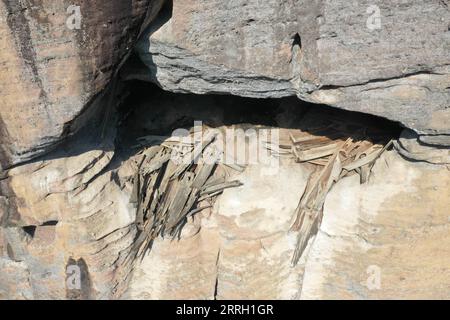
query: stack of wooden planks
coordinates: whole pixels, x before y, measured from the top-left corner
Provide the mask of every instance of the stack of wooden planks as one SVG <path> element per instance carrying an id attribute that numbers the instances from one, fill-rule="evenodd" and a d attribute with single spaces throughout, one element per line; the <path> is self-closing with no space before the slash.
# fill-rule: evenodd
<path id="1" fill-rule="evenodd" d="M 227 169 L 243 171 L 246 167 L 235 163 L 222 163 L 210 159 L 219 156 L 215 143 L 218 139 L 216 131 L 203 128 L 202 140 L 196 141 L 194 132 L 184 137 L 154 136 L 146 136 L 139 139 L 139 147 L 144 148 L 140 153 L 137 173 L 135 177 L 132 201 L 137 205 L 137 222 L 139 234 L 132 251 L 135 257 L 142 257 L 151 246 L 154 239 L 160 236 L 175 238 L 180 237 L 182 229 L 190 217 L 213 205 L 216 198 L 224 189 L 241 186 L 240 181 L 228 181 Z M 280 142 L 275 144 L 266 142 L 266 147 L 270 150 L 272 155 L 293 157 L 298 163 L 306 163 L 313 168 L 305 192 L 301 196 L 295 214 L 295 220 L 291 226 L 292 230 L 298 231 L 298 241 L 292 261 L 294 265 L 298 263 L 309 241 L 315 234 L 320 226 L 326 196 L 332 187 L 339 179 L 352 174 L 359 174 L 361 183 L 368 181 L 373 164 L 391 144 L 391 134 L 370 123 L 357 121 L 318 112 L 312 112 L 302 119 L 301 128 L 281 129 Z"/>
<path id="2" fill-rule="evenodd" d="M 297 264 L 311 237 L 315 235 L 321 223 L 323 212 L 323 207 L 327 193 L 338 180 L 350 174 L 359 174 L 361 183 L 368 181 L 371 170 L 376 160 L 392 143 L 389 137 L 375 130 L 375 134 L 369 137 L 368 132 L 374 130 L 366 125 L 351 123 L 341 120 L 332 118 L 316 119 L 312 123 L 316 124 L 306 130 L 297 130 L 289 133 L 289 148 L 296 161 L 302 163 L 309 163 L 314 165 L 313 173 L 310 177 L 305 191 L 301 198 L 296 211 L 296 218 L 291 230 L 299 231 L 298 243 L 293 258 L 293 265 Z M 287 150 L 286 143 L 279 148 Z"/>
<path id="3" fill-rule="evenodd" d="M 227 188 L 237 187 L 242 184 L 238 181 L 227 181 L 226 171 L 219 162 L 211 159 L 216 151 L 213 146 L 216 136 L 207 132 L 200 141 L 194 141 L 193 136 L 183 137 L 146 136 L 139 139 L 140 145 L 145 147 L 140 156 L 139 168 L 135 178 L 131 201 L 137 204 L 137 224 L 140 232 L 132 250 L 133 258 L 142 257 L 151 246 L 157 236 L 176 238 L 180 236 L 183 227 L 189 218 L 207 208 L 211 207 L 215 198 Z"/>

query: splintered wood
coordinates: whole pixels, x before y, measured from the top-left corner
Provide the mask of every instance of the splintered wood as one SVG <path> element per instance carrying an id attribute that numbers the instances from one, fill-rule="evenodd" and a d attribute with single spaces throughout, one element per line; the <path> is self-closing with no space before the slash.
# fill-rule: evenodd
<path id="1" fill-rule="evenodd" d="M 326 120 L 314 119 L 321 124 L 307 130 L 296 130 L 295 134 L 289 131 L 289 138 L 290 150 L 297 162 L 309 163 L 314 165 L 313 173 L 310 177 L 305 191 L 296 210 L 295 221 L 290 229 L 299 231 L 298 241 L 292 261 L 293 265 L 297 264 L 308 243 L 309 239 L 316 234 L 321 222 L 323 214 L 323 207 L 327 193 L 338 180 L 350 174 L 359 174 L 361 183 L 365 183 L 369 178 L 370 173 L 375 161 L 391 144 L 391 140 L 379 132 L 370 137 L 366 134 L 371 128 L 331 117 Z M 280 149 L 286 149 L 287 142 L 280 144 Z"/>
<path id="2" fill-rule="evenodd" d="M 138 257 L 142 258 L 147 249 L 151 248 L 153 241 L 157 236 L 175 238 L 180 236 L 183 227 L 186 223 L 188 218 L 212 206 L 214 198 L 222 193 L 224 189 L 240 186 L 240 181 L 226 181 L 226 171 L 214 158 L 217 151 L 214 147 L 215 135 L 206 133 L 200 141 L 195 141 L 192 136 L 182 137 L 148 136 L 139 139 L 140 146 L 150 146 L 143 150 L 139 157 L 138 170 L 135 178 L 131 201 L 137 205 L 137 224 L 140 232 L 132 250 L 132 258 Z"/>
<path id="3" fill-rule="evenodd" d="M 147 136 L 138 139 L 140 144 L 145 149 L 139 154 L 131 201 L 137 205 L 137 224 L 140 231 L 131 251 L 133 258 L 142 257 L 151 246 L 155 237 L 179 238 L 183 227 L 190 217 L 213 205 L 213 201 L 226 189 L 241 186 L 240 181 L 227 181 L 227 168 L 242 172 L 246 167 L 237 161 L 215 161 L 224 154 L 224 146 L 217 130 L 210 130 L 203 128 L 201 140 L 196 137 L 195 130 L 183 137 Z M 305 191 L 301 197 L 295 213 L 295 220 L 290 229 L 298 231 L 298 241 L 291 263 L 297 264 L 309 241 L 316 233 L 321 223 L 325 198 L 332 187 L 339 179 L 352 174 L 359 174 L 361 183 L 368 181 L 371 170 L 376 160 L 391 144 L 391 133 L 384 127 L 381 131 L 369 121 L 353 120 L 349 117 L 335 117 L 332 113 L 310 112 L 300 122 L 301 129 L 278 129 L 275 140 L 265 141 L 264 146 L 273 155 L 280 157 L 288 156 L 312 169 Z"/>

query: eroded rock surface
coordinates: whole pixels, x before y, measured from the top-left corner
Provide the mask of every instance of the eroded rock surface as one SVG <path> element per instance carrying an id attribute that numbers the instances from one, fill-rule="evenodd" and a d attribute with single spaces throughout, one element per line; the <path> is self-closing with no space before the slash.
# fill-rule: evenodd
<path id="1" fill-rule="evenodd" d="M 69 134 L 73 133 L 91 117 L 88 111 L 95 109 L 94 99 L 109 83 L 117 65 L 131 48 L 149 9 L 158 5 L 159 1 L 118 0 L 114 1 L 73 1 L 69 3 L 64 1 L 32 1 L 4 0 L 0 3 L 0 87 L 1 97 L 0 120 L 0 157 L 3 167 L 29 159 L 48 151 Z"/>
<path id="2" fill-rule="evenodd" d="M 227 299 L 394 298 L 448 298 L 449 281 L 448 244 L 449 171 L 445 165 L 408 161 L 393 150 L 386 153 L 377 161 L 368 183 L 362 185 L 358 175 L 344 178 L 335 185 L 326 199 L 323 221 L 317 235 L 311 238 L 298 263 L 293 266 L 292 261 L 299 234 L 291 229 L 299 202 L 313 168 L 307 163 L 297 163 L 291 158 L 281 158 L 277 172 L 263 164 L 248 165 L 243 172 L 229 170 L 229 179 L 242 181 L 243 186 L 227 189 L 218 196 L 212 208 L 206 208 L 188 220 L 179 239 L 157 238 L 143 259 L 128 260 L 139 233 L 136 203 L 132 200 L 140 156 L 135 146 L 137 137 L 147 134 L 167 134 L 179 127 L 191 127 L 193 119 L 202 119 L 211 127 L 219 128 L 225 124 L 250 128 L 263 124 L 264 116 L 287 136 L 305 117 L 293 110 L 311 111 L 296 99 L 266 100 L 247 100 L 235 97 L 188 96 L 166 93 L 144 86 L 146 94 L 136 101 L 119 126 L 117 137 L 114 123 L 103 140 L 97 131 L 79 132 L 60 149 L 38 160 L 10 169 L 1 180 L 2 189 L 11 192 L 2 198 L 0 237 L 0 299 L 193 299 Z M 381 269 L 381 287 L 370 287 L 368 267 Z M 71 271 L 75 265 L 83 275 L 80 289 L 72 288 Z M 257 108 L 269 114 L 251 112 Z M 230 114 L 225 106 L 237 111 Z M 150 110 L 148 101 L 153 101 Z"/>
<path id="3" fill-rule="evenodd" d="M 151 0 L 79 1 L 82 29 L 67 29 L 67 3 L 0 0 L 0 164 L 0 299 L 197 299 L 450 298 L 449 168 L 450 6 L 447 1 L 379 1 L 381 28 L 368 27 L 372 2 L 368 1 Z M 133 258 L 133 248 L 141 232 L 135 196 L 140 156 L 137 138 L 147 135 L 169 135 L 177 128 L 191 129 L 197 119 L 214 128 L 280 128 L 289 139 L 289 132 L 301 129 L 303 116 L 314 109 L 320 116 L 323 106 L 305 104 L 304 100 L 393 119 L 408 127 L 399 137 L 393 136 L 395 148 L 381 154 L 367 183 L 361 184 L 358 174 L 341 179 L 326 197 L 323 217 L 317 233 L 312 234 L 297 264 L 291 264 L 299 233 L 291 228 L 298 205 L 313 170 L 309 164 L 282 157 L 277 173 L 261 164 L 248 165 L 243 172 L 226 171 L 227 178 L 241 181 L 244 185 L 219 193 L 213 205 L 188 218 L 179 239 L 156 238 L 142 260 Z M 134 57 L 125 64 L 118 77 L 113 77 L 141 31 L 143 37 L 135 49 L 142 61 Z M 171 93 L 134 81 L 125 86 L 121 79 L 150 80 Z M 125 87 L 130 88 L 130 98 L 126 100 Z M 77 287 L 76 271 L 81 282 Z"/>
<path id="4" fill-rule="evenodd" d="M 326 298 L 367 299 L 448 299 L 450 287 L 450 276 L 449 231 L 450 227 L 449 170 L 444 166 L 435 166 L 425 163 L 414 163 L 406 161 L 394 152 L 388 152 L 376 163 L 371 180 L 368 184 L 360 185 L 355 177 L 346 178 L 339 182 L 327 197 L 322 225 L 309 254 L 306 266 L 301 298 L 308 299 Z"/>
<path id="5" fill-rule="evenodd" d="M 298 195 L 303 193 L 309 173 L 308 167 L 295 166 L 292 161 L 281 164 L 278 174 L 268 174 L 270 167 L 260 166 L 250 166 L 242 173 L 231 173 L 230 179 L 237 179 L 243 183 L 242 187 L 225 190 L 216 203 L 213 209 L 195 217 L 185 234 L 180 241 L 160 240 L 155 243 L 152 251 L 144 259 L 142 264 L 136 270 L 128 293 L 131 298 L 171 299 L 175 298 L 212 299 L 292 299 L 299 297 L 303 272 L 303 263 L 292 268 L 291 261 L 296 244 L 296 233 L 289 231 L 298 201 Z"/>
<path id="6" fill-rule="evenodd" d="M 376 163 L 370 183 L 361 186 L 357 175 L 342 179 L 327 197 L 323 221 L 317 236 L 312 239 L 299 264 L 295 268 L 290 265 L 296 241 L 296 233 L 289 233 L 289 223 L 282 222 L 293 218 L 296 200 L 284 199 L 283 204 L 269 211 L 271 196 L 265 196 L 264 188 L 274 187 L 271 182 L 264 186 L 255 186 L 261 179 L 260 173 L 251 168 L 243 174 L 248 186 L 225 192 L 212 215 L 203 216 L 196 223 L 195 232 L 178 242 L 160 241 L 137 270 L 130 285 L 130 298 L 185 298 L 212 299 L 216 285 L 215 298 L 234 299 L 420 299 L 428 298 L 447 299 L 450 287 L 449 244 L 449 178 L 447 167 L 406 161 L 394 152 L 388 152 Z M 270 194 L 280 200 L 287 190 L 298 191 L 306 183 L 308 169 L 298 163 L 295 172 L 291 163 L 290 178 L 285 173 L 274 179 L 283 185 Z M 192 288 L 192 292 L 186 292 L 186 287 Z"/>
<path id="7" fill-rule="evenodd" d="M 386 0 L 377 2 L 375 8 L 373 1 L 277 1 L 239 0 L 225 1 L 215 0 L 193 1 L 173 0 L 173 7 L 168 7 L 148 31 L 147 37 L 137 46 L 140 56 L 150 70 L 146 72 L 130 70 L 130 76 L 155 82 L 165 89 L 176 92 L 211 93 L 225 93 L 253 97 L 278 97 L 296 95 L 301 99 L 330 105 L 345 109 L 373 114 L 397 121 L 421 134 L 441 135 L 440 141 L 434 140 L 433 144 L 449 145 L 450 62 L 449 4 L 445 1 L 432 1 L 412 0 L 397 2 Z M 376 23 L 379 12 L 380 24 Z"/>

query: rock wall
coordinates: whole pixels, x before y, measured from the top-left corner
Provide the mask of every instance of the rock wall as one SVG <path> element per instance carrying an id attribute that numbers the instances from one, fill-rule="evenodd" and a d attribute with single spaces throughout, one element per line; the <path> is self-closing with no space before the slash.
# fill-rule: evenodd
<path id="1" fill-rule="evenodd" d="M 432 135 L 433 139 L 426 138 L 428 143 L 449 146 L 450 56 L 450 33 L 449 29 L 450 11 L 448 1 L 418 0 L 396 1 L 351 1 L 299 0 L 281 1 L 237 0 L 225 1 L 216 0 L 194 1 L 174 0 L 172 5 L 147 32 L 147 37 L 139 43 L 138 52 L 149 69 L 148 73 L 130 71 L 130 77 L 145 79 L 159 84 L 164 89 L 176 92 L 211 93 L 223 93 L 254 97 L 278 97 L 295 95 L 307 101 L 326 104 L 349 110 L 373 114 L 397 121 L 423 135 Z"/>
<path id="2" fill-rule="evenodd" d="M 297 235 L 289 230 L 289 223 L 293 218 L 293 211 L 298 202 L 292 195 L 306 184 L 308 169 L 298 164 L 288 166 L 289 174 L 283 172 L 275 179 L 262 178 L 257 168 L 251 168 L 244 173 L 246 184 L 241 188 L 225 192 L 211 215 L 202 216 L 193 229 L 180 242 L 159 241 L 134 274 L 127 297 L 142 299 L 171 299 L 175 298 L 216 299 L 448 299 L 450 286 L 449 249 L 450 240 L 449 205 L 448 191 L 450 186 L 448 169 L 427 164 L 407 162 L 394 152 L 387 152 L 377 163 L 370 181 L 367 185 L 361 185 L 357 176 L 348 177 L 339 182 L 327 197 L 322 225 L 297 266 L 290 266 Z M 271 206 L 271 200 L 284 205 Z"/>
<path id="3" fill-rule="evenodd" d="M 1 109 L 0 107 L 1 141 L 0 159 L 4 167 L 33 158 L 50 150 L 65 137 L 77 131 L 91 116 L 93 102 L 98 94 L 108 85 L 118 65 L 133 45 L 149 8 L 157 6 L 159 1 L 116 0 L 112 1 L 60 1 L 42 0 L 36 1 L 2 0 L 0 4 L 0 64 L 2 69 L 0 75 Z"/>
<path id="4" fill-rule="evenodd" d="M 156 0 L 72 1 L 2 0 L 0 10 L 0 299 L 295 299 L 450 298 L 449 244 L 450 82 L 450 11 L 448 1 L 421 0 L 393 1 L 364 1 Z M 141 149 L 136 147 L 137 138 L 147 134 L 166 135 L 176 128 L 190 128 L 195 120 L 203 120 L 213 128 L 270 126 L 291 132 L 301 127 L 303 114 L 326 107 L 307 103 L 303 100 L 389 118 L 408 128 L 377 161 L 368 182 L 362 185 L 356 175 L 341 179 L 326 197 L 322 222 L 295 266 L 291 264 L 299 232 L 291 230 L 295 212 L 313 170 L 310 165 L 283 158 L 277 176 L 270 176 L 263 165 L 247 166 L 243 172 L 229 171 L 229 177 L 243 182 L 241 187 L 224 190 L 212 206 L 187 219 L 179 240 L 157 238 L 141 260 L 129 258 L 140 232 L 135 196 Z M 81 286 L 73 288 L 73 267 L 80 272 Z M 141 83 L 124 81 L 136 79 L 154 82 L 167 92 Z M 81 15 L 80 28 L 73 28 L 78 9 Z"/>
<path id="5" fill-rule="evenodd" d="M 370 1 L 283 1 L 235 0 L 226 2 L 211 0 L 205 1 L 155 0 L 151 1 L 85 2 L 18 1 L 6 0 L 0 4 L 1 60 L 4 70 L 1 80 L 3 106 L 0 115 L 2 147 L 0 156 L 4 167 L 27 160 L 49 151 L 67 136 L 77 131 L 96 111 L 92 106 L 98 94 L 103 93 L 118 65 L 133 46 L 134 40 L 140 31 L 143 37 L 136 48 L 150 71 L 127 69 L 124 77 L 150 80 L 173 92 L 222 93 L 253 97 L 279 97 L 296 95 L 304 100 L 377 115 L 397 121 L 419 133 L 426 144 L 449 146 L 448 132 L 450 91 L 449 64 L 450 36 L 449 27 L 450 11 L 447 1 L 432 1 L 408 0 L 395 4 L 390 1 L 379 1 L 374 8 Z M 75 23 L 79 11 L 79 26 Z"/>
<path id="6" fill-rule="evenodd" d="M 355 177 L 344 178 L 329 194 L 325 203 L 324 219 L 319 232 L 310 251 L 305 268 L 301 299 L 334 299 L 338 297 L 348 299 L 447 299 L 450 286 L 449 251 L 448 247 L 450 222 L 448 206 L 450 202 L 448 195 L 449 185 L 449 172 L 447 167 L 406 161 L 394 152 L 388 152 L 375 165 L 371 181 L 365 185 L 360 185 Z M 374 281 L 376 275 L 380 276 L 379 280 Z"/>

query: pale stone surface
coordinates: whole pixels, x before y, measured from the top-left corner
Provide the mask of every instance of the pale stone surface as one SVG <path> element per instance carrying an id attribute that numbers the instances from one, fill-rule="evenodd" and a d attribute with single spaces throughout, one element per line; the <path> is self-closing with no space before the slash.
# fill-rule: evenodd
<path id="1" fill-rule="evenodd" d="M 29 278 L 29 271 L 25 263 L 21 262 L 15 262 L 8 259 L 0 258 L 0 268 L 4 274 L 9 275 L 7 276 L 0 277 L 0 299 L 5 300 L 5 299 L 24 300 L 30 300 L 34 298 L 32 290 L 30 285 Z"/>
<path id="2" fill-rule="evenodd" d="M 298 265 L 293 268 L 291 261 L 298 234 L 289 231 L 295 210 L 309 175 L 310 167 L 283 159 L 277 176 L 264 175 L 264 166 L 249 166 L 243 173 L 231 172 L 231 178 L 242 180 L 245 184 L 239 188 L 226 190 L 211 210 L 205 210 L 187 224 L 180 240 L 157 239 L 148 255 L 134 266 L 123 262 L 136 236 L 135 209 L 129 202 L 136 165 L 133 157 L 114 166 L 109 152 L 96 151 L 21 166 L 9 171 L 9 176 L 18 204 L 13 215 L 15 225 L 7 225 L 0 228 L 0 297 L 18 299 L 69 298 L 73 295 L 67 286 L 67 266 L 71 260 L 85 262 L 88 277 L 82 297 L 98 299 L 116 298 L 131 299 L 228 299 L 405 298 L 448 298 L 450 275 L 449 264 L 449 172 L 446 166 L 409 162 L 393 151 L 387 153 L 376 163 L 369 184 L 360 185 L 358 175 L 341 180 L 327 197 L 322 225 L 317 236 L 311 240 Z M 379 267 L 381 271 L 381 289 L 372 291 L 367 288 L 367 267 Z M 102 172 L 91 179 L 90 171 L 98 171 Z M 30 183 L 41 185 L 46 188 L 31 188 Z M 49 181 L 55 171 L 59 172 L 57 178 Z"/>
<path id="3" fill-rule="evenodd" d="M 155 241 L 152 251 L 144 259 L 133 275 L 129 290 L 124 297 L 140 299 L 291 299 L 299 298 L 303 272 L 303 262 L 292 268 L 291 261 L 297 238 L 296 232 L 289 232 L 299 197 L 304 191 L 309 173 L 307 168 L 294 164 L 290 161 L 283 161 L 277 174 L 267 175 L 265 165 L 251 165 L 242 173 L 232 173 L 230 177 L 244 183 L 242 187 L 225 190 L 223 195 L 219 197 L 212 211 L 206 210 L 191 223 L 190 230 L 180 241 L 162 240 Z"/>
<path id="4" fill-rule="evenodd" d="M 427 145 L 427 141 L 422 141 L 424 137 L 421 137 L 411 130 L 405 129 L 402 133 L 399 139 L 395 143 L 395 147 L 398 152 L 403 156 L 414 161 L 421 161 L 438 164 L 450 164 L 450 148 L 442 147 L 444 148 L 436 148 L 428 144 Z"/>
<path id="5" fill-rule="evenodd" d="M 309 174 L 307 170 L 291 161 L 281 162 L 277 171 L 272 167 L 266 172 L 269 167 L 262 165 L 250 165 L 243 174 L 231 174 L 230 179 L 240 181 L 244 185 L 238 188 L 225 190 L 223 194 L 215 204 L 214 212 L 218 221 L 229 227 L 221 232 L 223 238 L 231 240 L 254 240 L 272 236 L 280 232 L 285 232 L 291 227 L 294 212 L 298 204 L 299 197 L 304 191 Z"/>
<path id="6" fill-rule="evenodd" d="M 361 185 L 356 174 L 337 183 L 326 199 L 324 217 L 319 234 L 311 239 L 297 267 L 291 265 L 298 234 L 290 230 L 295 211 L 309 178 L 311 167 L 283 157 L 277 172 L 263 164 L 251 164 L 241 173 L 228 168 L 228 179 L 242 181 L 242 187 L 225 190 L 212 207 L 194 216 L 183 230 L 180 240 L 156 239 L 151 250 L 142 261 L 130 262 L 126 260 L 137 237 L 136 208 L 130 201 L 139 157 L 131 146 L 142 132 L 169 132 L 179 125 L 192 125 L 192 119 L 204 119 L 206 124 L 221 129 L 220 122 L 239 123 L 232 128 L 253 128 L 244 120 L 261 121 L 261 115 L 252 113 L 251 105 L 256 101 L 242 101 L 234 97 L 194 97 L 155 92 L 136 105 L 135 113 L 115 136 L 115 125 L 106 135 L 107 139 L 91 138 L 91 131 L 81 132 L 61 148 L 38 160 L 12 168 L 0 179 L 2 195 L 0 205 L 0 298 L 7 299 L 87 298 L 92 299 L 215 299 L 418 298 L 448 298 L 448 279 L 449 172 L 447 166 L 406 160 L 393 150 L 386 153 L 377 161 L 368 184 Z M 275 109 L 282 141 L 288 139 L 292 127 L 303 118 L 291 110 L 297 107 L 290 98 L 277 101 L 264 100 L 264 111 Z M 80 291 L 69 288 L 67 266 L 79 266 L 85 276 Z M 381 290 L 367 289 L 367 269 L 370 265 L 381 269 Z M 228 105 L 246 112 L 229 115 L 222 106 Z M 151 113 L 146 113 L 149 101 L 154 101 Z"/>
<path id="7" fill-rule="evenodd" d="M 104 151 L 93 147 L 91 151 L 77 153 L 69 144 L 68 151 L 60 150 L 57 159 L 50 158 L 20 166 L 8 171 L 8 177 L 2 181 L 2 188 L 10 192 L 6 212 L 2 210 L 2 225 L 0 229 L 0 258 L 2 262 L 0 277 L 2 292 L 1 297 L 11 299 L 22 296 L 28 299 L 63 299 L 73 297 L 72 288 L 68 286 L 68 266 L 78 261 L 80 265 L 85 265 L 86 280 L 82 283 L 83 291 L 80 295 L 85 299 L 106 299 L 120 296 L 127 285 L 126 276 L 132 266 L 123 262 L 135 238 L 136 230 L 134 225 L 136 210 L 129 202 L 132 187 L 129 182 L 134 173 L 133 162 L 124 163 L 118 170 L 113 172 L 109 169 L 114 151 Z M 104 144 L 96 147 L 102 147 L 106 149 Z"/>
<path id="8" fill-rule="evenodd" d="M 218 264 L 220 241 L 216 228 L 202 227 L 200 231 L 199 227 L 194 235 L 185 236 L 179 241 L 157 239 L 150 252 L 143 260 L 133 273 L 133 277 L 128 290 L 122 298 L 131 299 L 213 299 L 215 295 L 215 289 L 218 272 Z M 201 219 L 203 224 L 205 217 L 197 217 L 196 220 Z"/>
<path id="9" fill-rule="evenodd" d="M 291 267 L 291 261 L 297 238 L 295 233 L 289 231 L 295 210 L 298 204 L 299 197 L 304 191 L 309 173 L 308 169 L 293 163 L 289 160 L 281 162 L 277 172 L 268 172 L 266 165 L 251 165 L 241 174 L 232 175 L 231 178 L 240 180 L 244 185 L 239 188 L 225 190 L 223 195 L 217 201 L 213 211 L 219 233 L 222 239 L 218 264 L 217 299 L 292 299 L 299 296 L 303 271 L 303 267 L 301 263 L 295 267 Z"/>
<path id="10" fill-rule="evenodd" d="M 365 299 L 394 298 L 403 299 L 430 298 L 447 299 L 450 287 L 449 248 L 449 174 L 446 166 L 435 166 L 423 163 L 410 163 L 392 151 L 384 154 L 375 167 L 370 182 L 362 186 L 357 175 L 345 178 L 334 187 L 326 200 L 324 218 L 318 235 L 312 239 L 298 266 L 294 268 L 290 264 L 296 240 L 296 234 L 287 232 L 289 224 L 283 223 L 284 209 L 292 215 L 297 202 L 293 200 L 281 202 L 288 207 L 269 210 L 266 217 L 260 213 L 257 221 L 250 222 L 247 229 L 243 217 L 248 212 L 246 208 L 269 208 L 271 200 L 264 197 L 264 186 L 229 190 L 218 200 L 212 215 L 203 216 L 194 236 L 176 243 L 161 241 L 155 242 L 155 250 L 148 256 L 134 274 L 130 286 L 131 298 L 194 298 L 209 299 L 213 297 L 212 286 L 217 276 L 216 299 Z M 299 175 L 292 173 L 290 177 L 284 171 L 278 179 L 291 186 L 289 181 L 297 181 L 296 189 L 305 181 L 305 168 L 298 164 Z M 253 167 L 241 176 L 249 182 L 257 182 L 259 178 Z M 380 288 L 371 276 L 379 269 L 381 273 Z M 286 189 L 274 189 L 272 196 L 282 198 Z M 245 204 L 241 206 L 235 206 L 240 201 Z M 187 285 L 192 292 L 184 291 Z"/>
<path id="11" fill-rule="evenodd" d="M 450 60 L 449 9 L 446 1 L 407 0 L 400 3 L 385 0 L 377 1 L 381 15 L 381 29 L 371 30 L 366 26 L 372 1 L 184 0 L 165 1 L 157 0 L 81 1 L 82 29 L 68 30 L 66 2 L 4 0 L 0 2 L 0 264 L 0 299 L 311 299 L 450 298 L 450 199 L 449 142 Z M 240 180 L 244 186 L 225 190 L 213 206 L 190 219 L 179 240 L 157 239 L 142 262 L 126 260 L 137 238 L 136 207 L 130 201 L 137 169 L 136 138 L 149 132 L 169 134 L 174 128 L 191 126 L 196 119 L 206 119 L 211 127 L 244 123 L 247 128 L 266 119 L 286 130 L 297 127 L 304 111 L 298 98 L 393 119 L 409 127 L 395 143 L 395 150 L 387 152 L 376 162 L 370 182 L 361 186 L 356 175 L 339 180 L 326 199 L 323 222 L 317 235 L 312 237 L 297 266 L 290 265 L 298 234 L 290 231 L 293 216 L 312 168 L 284 158 L 276 175 L 270 175 L 263 165 L 250 165 L 241 174 L 230 170 L 228 178 Z M 122 128 L 116 106 L 123 98 L 120 82 L 109 82 L 119 63 L 131 48 L 139 32 L 152 23 L 136 49 L 146 66 L 127 65 L 121 74 L 124 79 L 138 78 L 152 81 L 170 92 L 227 94 L 260 98 L 293 96 L 277 100 L 264 99 L 244 100 L 237 97 L 179 95 L 148 90 L 137 92 L 137 102 L 129 111 L 131 122 Z M 77 266 L 82 274 L 81 290 L 71 288 L 68 266 Z M 376 271 L 380 271 L 380 287 L 372 280 Z"/>
<path id="12" fill-rule="evenodd" d="M 367 185 L 359 185 L 357 176 L 342 179 L 329 194 L 326 201 L 323 222 L 307 259 L 301 298 L 306 299 L 342 298 L 349 299 L 448 299 L 450 290 L 450 200 L 449 196 L 450 184 L 450 173 L 446 167 L 405 161 L 394 152 L 388 152 L 378 161 L 373 170 L 373 175 Z M 380 270 L 380 284 L 379 288 L 373 277 Z"/>

